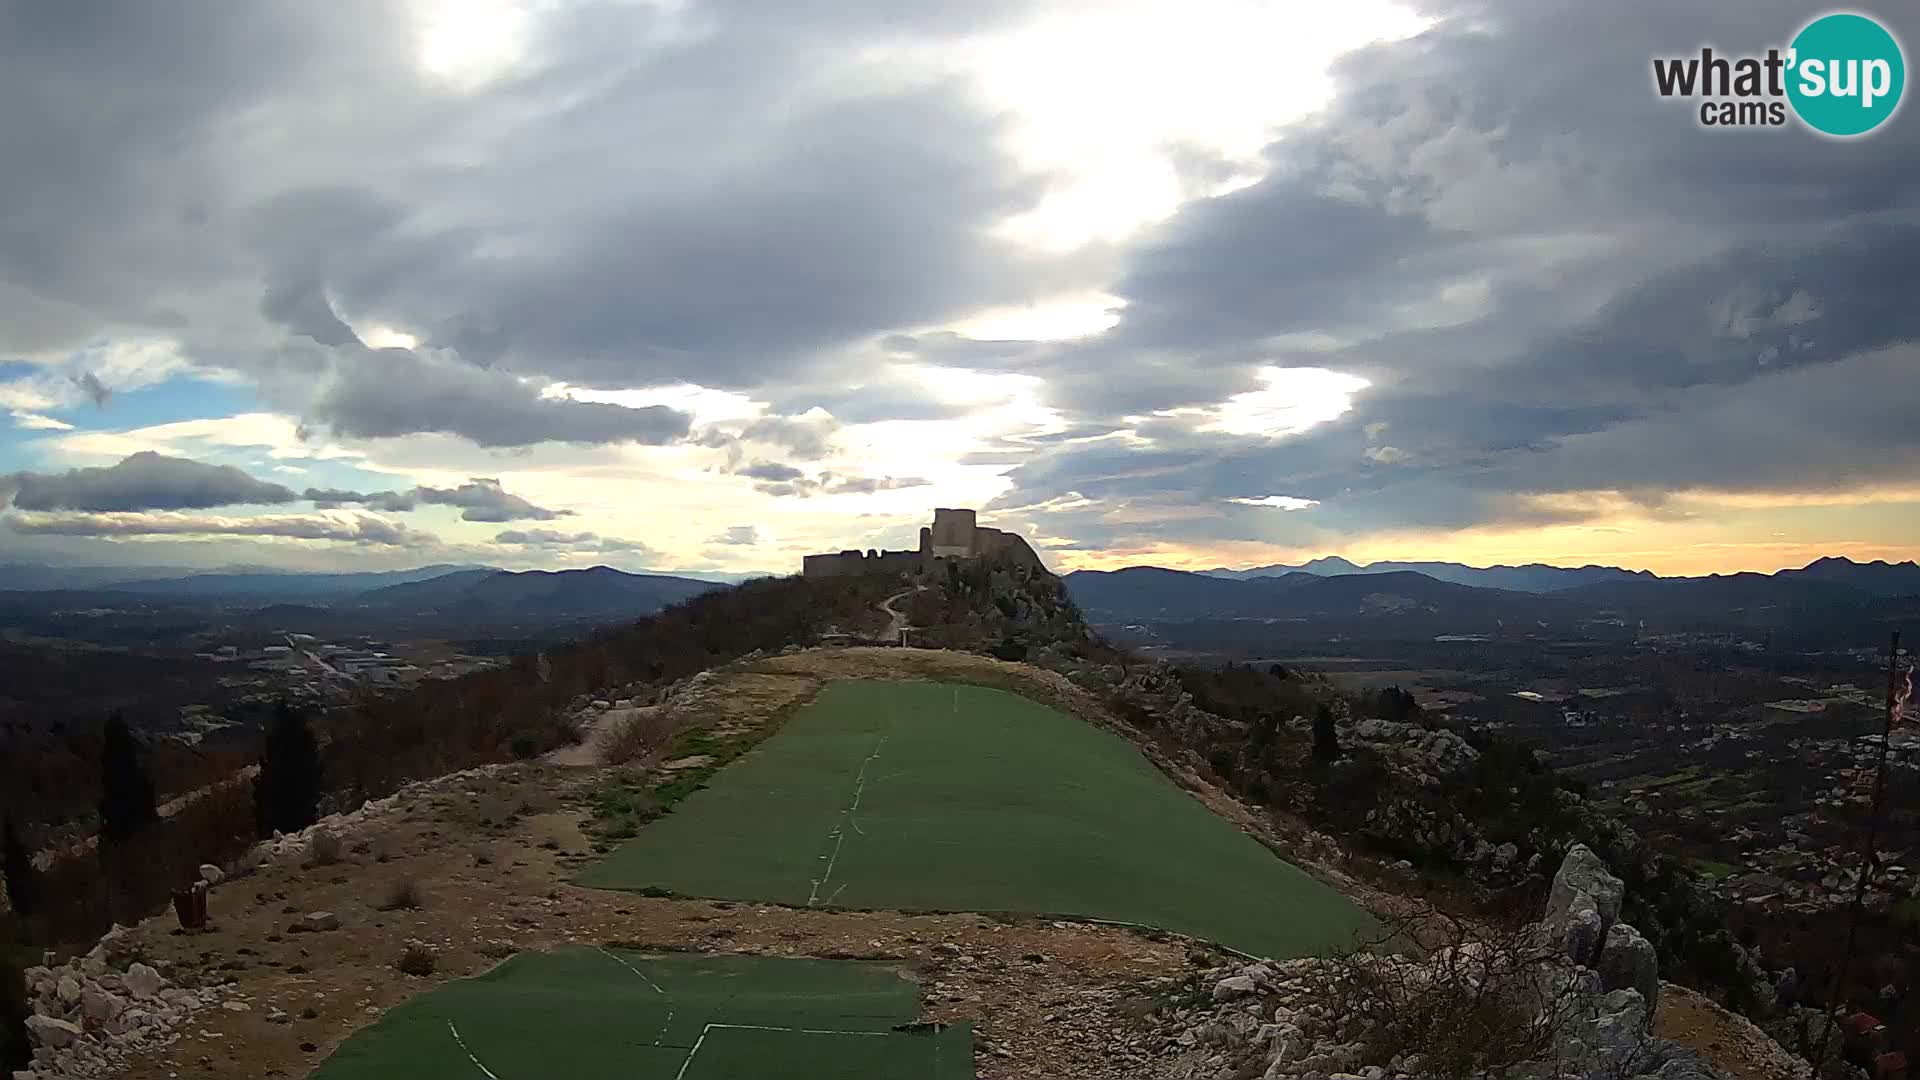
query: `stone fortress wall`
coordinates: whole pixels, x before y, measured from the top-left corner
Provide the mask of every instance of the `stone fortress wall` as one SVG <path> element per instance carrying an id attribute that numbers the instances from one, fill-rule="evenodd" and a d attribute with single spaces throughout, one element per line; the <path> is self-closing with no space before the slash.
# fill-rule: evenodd
<path id="1" fill-rule="evenodd" d="M 930 527 L 922 527 L 918 551 L 853 550 L 804 556 L 803 575 L 808 578 L 846 577 L 878 572 L 905 573 L 927 569 L 940 560 L 988 559 L 1001 560 L 1043 569 L 1044 565 L 1030 546 L 1017 534 L 978 525 L 973 509 L 939 508 Z"/>

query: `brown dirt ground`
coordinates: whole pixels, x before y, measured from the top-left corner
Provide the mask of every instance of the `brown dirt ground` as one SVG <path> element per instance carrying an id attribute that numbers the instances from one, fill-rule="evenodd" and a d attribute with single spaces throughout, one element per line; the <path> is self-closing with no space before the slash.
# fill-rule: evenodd
<path id="1" fill-rule="evenodd" d="M 1679 1042 L 1702 1053 L 1719 1069 L 1742 1080 L 1800 1080 L 1807 1068 L 1748 1020 L 1721 1008 L 1695 991 L 1669 983 L 1662 983 L 1654 1030 L 1657 1035 Z"/>
<path id="2" fill-rule="evenodd" d="M 125 1077 L 265 1078 L 303 1076 L 354 1031 L 418 992 L 490 969 L 509 947 L 530 951 L 567 943 L 618 943 L 659 949 L 851 958 L 895 958 L 926 986 L 926 1015 L 937 1020 L 974 1020 L 982 1079 L 1115 1076 L 1139 1001 L 1128 993 L 1141 979 L 1182 973 L 1191 944 L 1177 937 L 1060 921 L 796 910 L 767 905 L 647 897 L 571 886 L 571 874 L 594 857 L 568 793 L 590 782 L 600 770 L 544 762 L 448 779 L 345 836 L 350 851 L 337 866 L 277 865 L 213 889 L 211 929 L 189 934 L 174 929 L 171 914 L 151 918 L 136 929 L 151 962 L 186 986 L 230 982 L 250 1009 L 199 1012 L 181 1040 L 122 1071 Z M 987 658 L 941 651 L 852 647 L 767 659 L 727 671 L 717 692 L 687 710 L 687 721 L 734 733 L 764 726 L 815 694 L 824 681 L 843 678 L 923 678 L 970 682 L 1012 688 L 1121 732 L 1093 698 L 1055 674 Z M 1734 1047 L 1739 1033 L 1705 1000 L 1670 987 L 1661 1011 L 1661 1033 L 1703 1050 L 1740 1080 L 1786 1080 Z M 1287 833 L 1144 746 L 1178 781 L 1228 819 L 1279 846 Z M 435 945 L 439 964 L 431 977 L 401 976 L 393 966 L 410 938 Z M 1334 866 L 1312 867 L 1362 901 L 1390 905 L 1392 895 L 1367 888 Z M 302 912 L 335 911 L 341 929 L 317 934 L 291 931 Z M 416 910 L 379 910 L 402 882 L 416 882 L 425 902 Z"/>

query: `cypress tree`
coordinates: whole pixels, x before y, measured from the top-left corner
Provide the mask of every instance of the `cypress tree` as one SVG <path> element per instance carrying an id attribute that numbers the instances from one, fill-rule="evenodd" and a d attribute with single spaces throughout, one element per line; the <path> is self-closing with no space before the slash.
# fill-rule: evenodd
<path id="1" fill-rule="evenodd" d="M 100 805 L 101 837 L 104 844 L 122 845 L 142 829 L 158 820 L 154 786 L 139 753 L 139 749 L 123 716 L 116 712 L 107 723 L 104 734 Z"/>
<path id="2" fill-rule="evenodd" d="M 290 833 L 307 827 L 316 821 L 321 787 L 321 771 L 317 743 L 306 712 L 283 700 L 276 706 L 274 718 L 268 733 L 255 786 L 256 827 L 263 838 L 277 831 Z"/>
<path id="3" fill-rule="evenodd" d="M 36 874 L 30 855 L 10 816 L 5 823 L 3 837 L 0 837 L 0 871 L 5 874 L 7 896 L 13 911 L 21 917 L 33 915 L 37 907 Z"/>
<path id="4" fill-rule="evenodd" d="M 1331 760 L 1338 757 L 1340 752 L 1337 737 L 1335 714 L 1329 705 L 1323 702 L 1317 705 L 1312 727 L 1313 741 L 1313 756 L 1320 760 Z"/>

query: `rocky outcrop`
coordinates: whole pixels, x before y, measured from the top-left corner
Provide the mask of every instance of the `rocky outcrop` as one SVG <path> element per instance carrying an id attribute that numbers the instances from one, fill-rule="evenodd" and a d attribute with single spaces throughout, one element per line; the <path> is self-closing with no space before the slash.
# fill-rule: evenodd
<path id="1" fill-rule="evenodd" d="M 1518 1029 L 1550 1033 L 1537 1056 L 1501 1065 L 1507 1075 L 1528 1080 L 1721 1080 L 1709 1063 L 1691 1050 L 1652 1035 L 1651 1021 L 1659 990 L 1658 967 L 1652 946 L 1634 927 L 1618 920 L 1623 897 L 1621 883 L 1589 849 L 1576 846 L 1561 863 L 1543 919 L 1529 932 L 1511 940 L 1471 941 L 1418 958 L 1370 956 L 1254 963 L 1200 970 L 1171 995 L 1180 1003 L 1154 1016 L 1162 1051 L 1154 1075 L 1185 1080 L 1229 1076 L 1393 1080 L 1427 1074 L 1427 1051 L 1404 1051 L 1380 1060 L 1371 1047 L 1394 1042 L 1380 1031 L 1382 1010 L 1351 1007 L 1355 973 L 1405 995 L 1410 1008 L 1432 1008 L 1435 994 L 1476 994 L 1507 1002 L 1518 1011 Z"/>
<path id="2" fill-rule="evenodd" d="M 24 979 L 33 1011 L 25 1023 L 34 1047 L 31 1067 L 13 1076 L 33 1080 L 100 1077 L 116 1074 L 129 1061 L 172 1043 L 197 1011 L 238 1001 L 223 987 L 190 988 L 174 986 L 159 969 L 138 960 L 134 936 L 117 926 L 84 956 L 57 967 L 39 966 L 27 969 Z"/>

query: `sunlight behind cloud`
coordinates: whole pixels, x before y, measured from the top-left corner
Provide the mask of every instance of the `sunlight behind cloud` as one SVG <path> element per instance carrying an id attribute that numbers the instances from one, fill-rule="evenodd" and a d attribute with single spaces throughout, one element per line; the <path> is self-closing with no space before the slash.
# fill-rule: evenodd
<path id="1" fill-rule="evenodd" d="M 611 404 L 629 408 L 664 406 L 690 414 L 695 425 L 757 418 L 766 411 L 765 403 L 757 402 L 744 394 L 686 383 L 666 386 L 612 390 L 571 387 L 559 384 L 544 388 L 542 397 L 563 397 L 582 402 Z"/>
<path id="2" fill-rule="evenodd" d="M 1089 292 L 1047 299 L 1026 305 L 991 309 L 954 324 L 952 329 L 969 338 L 986 341 L 1046 341 L 1067 340 L 1096 335 L 1119 324 L 1124 301 L 1105 293 Z"/>
<path id="3" fill-rule="evenodd" d="M 424 72 L 458 89 L 474 89 L 503 73 L 524 55 L 529 33 L 530 5 L 516 0 L 430 0 L 417 10 L 417 61 Z"/>
<path id="4" fill-rule="evenodd" d="M 1327 70 L 1338 56 L 1372 42 L 1410 37 L 1431 22 L 1403 5 L 1377 0 L 1359 0 L 1329 7 L 1272 4 L 1250 0 L 1195 0 L 1177 5 L 1145 0 L 1108 0 L 1048 13 L 1015 30 L 978 39 L 959 58 L 960 68 L 974 76 L 988 102 L 1015 118 L 1010 149 L 1023 164 L 1058 177 L 1041 206 L 1007 224 L 1010 235 L 1044 248 L 1063 251 L 1097 240 L 1116 240 L 1171 214 L 1182 202 L 1243 186 L 1266 171 L 1259 155 L 1279 127 L 1320 109 L 1332 92 Z M 1178 166 L 1182 153 L 1215 158 L 1233 168 L 1197 182 Z"/>
<path id="5" fill-rule="evenodd" d="M 1201 420 L 1197 430 L 1228 434 L 1273 438 L 1297 434 L 1342 416 L 1352 408 L 1353 396 L 1370 385 L 1366 379 L 1322 368 L 1284 368 L 1268 366 L 1261 369 L 1260 378 L 1267 384 L 1264 389 L 1236 394 L 1217 406 L 1164 410 L 1153 414 L 1164 418 Z"/>

